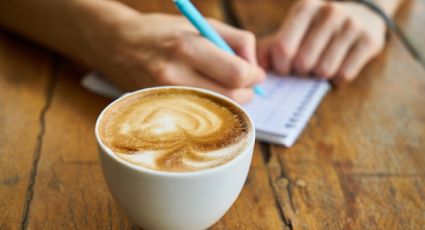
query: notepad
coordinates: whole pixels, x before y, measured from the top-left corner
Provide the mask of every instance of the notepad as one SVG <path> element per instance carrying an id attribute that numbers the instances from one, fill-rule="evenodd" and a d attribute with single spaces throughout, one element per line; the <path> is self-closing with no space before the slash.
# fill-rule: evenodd
<path id="1" fill-rule="evenodd" d="M 242 105 L 250 115 L 255 125 L 257 139 L 270 143 L 280 144 L 290 148 L 300 135 L 310 118 L 326 93 L 330 88 L 330 84 L 324 80 L 310 79 L 293 76 L 280 76 L 272 73 L 268 73 L 266 80 L 260 85 L 266 93 L 264 96 L 254 96 L 254 98 L 250 103 Z M 122 94 L 117 88 L 108 82 L 98 73 L 93 72 L 82 78 L 82 85 L 89 90 L 107 97 L 117 98 Z"/>
<path id="2" fill-rule="evenodd" d="M 251 116 L 255 125 L 257 138 L 264 141 L 273 143 L 282 144 L 288 147 L 292 146 L 304 128 L 306 124 L 319 104 L 323 97 L 330 88 L 330 84 L 324 80 L 310 79 L 292 76 L 280 76 L 269 73 L 266 81 L 259 85 L 266 91 L 266 95 L 262 97 L 255 96 L 251 102 L 243 106 Z"/>

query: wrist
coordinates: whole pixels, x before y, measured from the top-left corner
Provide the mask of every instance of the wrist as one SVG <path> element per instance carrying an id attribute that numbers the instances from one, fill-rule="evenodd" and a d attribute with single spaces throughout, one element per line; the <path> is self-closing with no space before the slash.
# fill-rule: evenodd
<path id="1" fill-rule="evenodd" d="M 370 2 L 380 8 L 387 16 L 392 18 L 395 14 L 399 8 L 400 6 L 404 1 L 405 0 L 362 0 L 343 0 L 346 2 L 353 2 L 361 4 L 362 1 Z"/>
<path id="2" fill-rule="evenodd" d="M 392 18 L 394 16 L 401 4 L 404 0 L 370 0 L 379 7 L 387 16 Z"/>
<path id="3" fill-rule="evenodd" d="M 121 59 L 117 55 L 122 54 L 121 49 L 122 45 L 125 41 L 125 31 L 140 15 L 138 12 L 118 2 L 112 1 L 86 1 L 78 6 L 74 11 L 72 20 L 80 33 L 78 36 L 81 45 L 76 54 L 75 55 L 78 59 L 92 67 L 102 70 L 107 66 L 116 64 L 114 59 Z"/>
<path id="4" fill-rule="evenodd" d="M 382 31 L 382 33 L 385 33 L 387 29 L 385 21 L 381 16 L 366 5 L 361 3 L 360 1 L 348 1 L 350 2 L 346 2 L 343 4 L 348 4 L 349 11 L 351 16 L 355 18 L 360 16 L 361 18 L 369 20 L 368 24 L 376 30 L 378 31 Z"/>

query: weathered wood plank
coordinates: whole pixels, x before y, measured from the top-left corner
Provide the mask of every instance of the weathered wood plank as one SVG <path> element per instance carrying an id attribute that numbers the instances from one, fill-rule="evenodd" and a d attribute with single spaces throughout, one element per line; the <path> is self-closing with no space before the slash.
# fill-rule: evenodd
<path id="1" fill-rule="evenodd" d="M 66 63 L 61 65 L 57 75 L 57 81 L 53 96 L 52 104 L 46 116 L 46 129 L 34 192 L 28 226 L 34 229 L 53 229 L 57 228 L 66 229 L 103 229 L 107 228 L 116 229 L 129 229 L 133 227 L 122 214 L 110 195 L 105 185 L 100 168 L 96 147 L 95 139 L 93 134 L 95 121 L 102 108 L 111 101 L 88 92 L 80 86 L 79 81 L 83 73 Z M 255 229 L 259 228 L 276 229 L 283 229 L 283 224 L 264 163 L 261 156 L 260 148 L 257 143 L 255 150 L 254 158 L 248 181 L 236 203 L 220 222 L 215 225 L 212 229 Z M 146 9 L 168 12 L 167 4 L 172 1 L 162 1 L 163 5 L 155 1 L 134 1 L 135 7 L 141 10 Z M 204 14 L 221 18 L 216 12 L 219 7 L 219 1 L 199 1 Z"/>
<path id="2" fill-rule="evenodd" d="M 293 148 L 287 149 L 276 146 L 271 147 L 270 159 L 267 163 L 270 175 L 287 223 L 295 229 L 419 229 L 425 225 L 425 168 L 425 144 L 423 140 L 425 136 L 425 72 L 407 53 L 397 40 L 392 39 L 387 46 L 386 50 L 363 71 L 359 79 L 346 89 L 332 91 L 326 98 L 312 119 L 298 142 Z M 243 26 L 261 34 L 274 28 L 282 20 L 283 16 L 278 9 L 264 15 L 261 20 L 268 23 L 263 25 L 259 22 L 252 23 L 252 18 L 265 9 L 276 9 L 281 6 L 282 1 L 267 0 L 259 4 L 250 3 L 235 0 L 231 3 Z"/>
<path id="3" fill-rule="evenodd" d="M 42 132 L 41 127 L 40 116 L 45 105 L 46 101 L 46 91 L 49 85 L 52 64 L 50 55 L 45 51 L 2 31 L 0 33 L 0 229 L 18 229 L 25 211 L 28 195 L 27 189 L 30 183 L 35 160 L 38 154 L 40 141 L 38 138 Z"/>
<path id="4" fill-rule="evenodd" d="M 83 73 L 68 65 L 63 65 L 58 69 L 55 89 L 51 106 L 46 116 L 46 126 L 42 152 L 40 158 L 29 219 L 27 224 L 30 229 L 110 229 L 130 228 L 129 224 L 119 211 L 110 196 L 103 179 L 99 163 L 94 135 L 94 127 L 96 118 L 100 112 L 110 101 L 99 96 L 91 94 L 80 86 L 79 78 Z"/>
<path id="5" fill-rule="evenodd" d="M 268 173 L 262 155 L 262 151 L 258 142 L 255 147 L 252 164 L 250 170 L 247 181 L 238 199 L 226 215 L 210 229 L 286 229 L 287 226 L 284 225 L 282 216 L 269 181 Z"/>

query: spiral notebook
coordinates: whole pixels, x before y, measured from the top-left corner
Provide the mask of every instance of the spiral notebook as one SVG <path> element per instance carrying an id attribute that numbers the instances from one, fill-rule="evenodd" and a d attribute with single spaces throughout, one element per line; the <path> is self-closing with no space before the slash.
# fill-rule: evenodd
<path id="1" fill-rule="evenodd" d="M 271 143 L 280 144 L 288 147 L 292 146 L 302 131 L 327 91 L 331 88 L 328 81 L 287 76 L 279 76 L 269 72 L 267 78 L 260 86 L 267 92 L 263 97 L 255 96 L 251 102 L 243 105 L 254 121 L 257 139 Z M 98 74 L 93 72 L 82 78 L 82 85 L 89 90 L 101 95 L 114 98 L 119 97 L 122 93 L 115 87 Z"/>

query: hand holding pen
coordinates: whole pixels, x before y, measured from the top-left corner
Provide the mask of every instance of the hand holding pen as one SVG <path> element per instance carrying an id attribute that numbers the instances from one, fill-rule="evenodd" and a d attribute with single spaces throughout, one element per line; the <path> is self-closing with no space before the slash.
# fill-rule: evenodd
<path id="1" fill-rule="evenodd" d="M 218 47 L 222 49 L 231 55 L 237 55 L 234 51 L 225 41 L 209 24 L 200 13 L 189 0 L 174 0 L 177 7 L 180 11 L 196 28 L 200 33 L 203 36 L 214 44 Z M 261 87 L 254 85 L 253 90 L 256 94 L 263 97 L 265 93 Z M 255 41 L 255 38 L 250 39 Z M 250 34 L 251 38 L 254 36 Z M 256 65 L 256 61 L 254 60 L 254 61 Z"/>
<path id="2" fill-rule="evenodd" d="M 125 31 L 119 33 L 124 35 L 113 41 L 111 46 L 104 46 L 113 51 L 106 50 L 98 56 L 95 52 L 90 53 L 99 57 L 98 61 L 102 61 L 101 67 L 96 67 L 123 90 L 136 90 L 142 87 L 169 85 L 191 86 L 208 89 L 222 94 L 240 103 L 249 102 L 254 96 L 253 86 L 265 80 L 265 73 L 257 64 L 255 39 L 253 35 L 245 31 L 237 29 L 218 21 L 209 20 L 212 26 L 238 55 L 230 55 L 200 35 L 194 26 L 184 17 L 164 14 L 143 14 L 137 16 L 136 20 L 127 20 L 120 29 Z M 118 54 L 113 58 L 107 58 L 103 53 Z M 107 42 L 109 37 L 101 39 L 96 39 L 102 42 Z"/>

